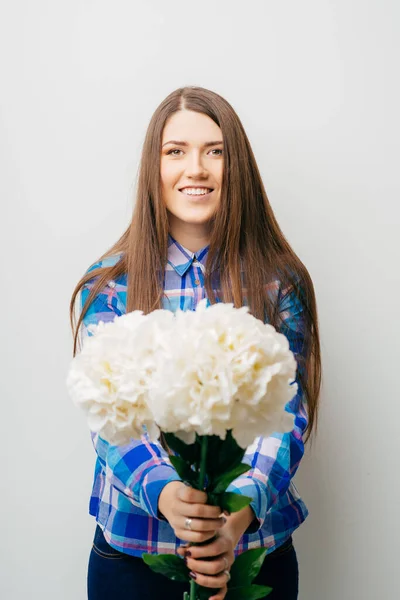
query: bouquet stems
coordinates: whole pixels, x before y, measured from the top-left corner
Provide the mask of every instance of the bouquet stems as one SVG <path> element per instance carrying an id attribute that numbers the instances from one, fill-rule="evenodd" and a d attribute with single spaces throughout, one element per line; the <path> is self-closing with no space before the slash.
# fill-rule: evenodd
<path id="1" fill-rule="evenodd" d="M 204 489 L 206 465 L 206 461 L 208 444 L 208 436 L 203 436 L 202 438 L 201 455 L 200 467 L 199 478 L 199 489 L 203 490 Z"/>
<path id="2" fill-rule="evenodd" d="M 202 438 L 200 466 L 198 484 L 200 490 L 204 489 L 205 478 L 206 472 L 206 462 L 208 442 L 208 436 L 203 436 Z M 197 595 L 196 593 L 197 585 L 195 581 L 191 579 L 190 586 L 190 600 L 197 600 Z"/>

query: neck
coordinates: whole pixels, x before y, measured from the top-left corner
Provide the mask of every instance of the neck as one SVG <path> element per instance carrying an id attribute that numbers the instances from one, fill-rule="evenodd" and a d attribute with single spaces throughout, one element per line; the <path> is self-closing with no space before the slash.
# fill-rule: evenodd
<path id="1" fill-rule="evenodd" d="M 210 232 L 205 228 L 199 229 L 199 227 L 189 223 L 183 224 L 179 224 L 179 227 L 170 222 L 169 230 L 172 237 L 180 244 L 189 251 L 194 253 L 208 245 L 210 242 Z"/>

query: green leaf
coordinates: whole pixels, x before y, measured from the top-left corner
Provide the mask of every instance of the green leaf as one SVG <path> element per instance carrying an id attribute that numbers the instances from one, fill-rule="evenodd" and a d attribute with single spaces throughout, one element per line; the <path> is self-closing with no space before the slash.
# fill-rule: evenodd
<path id="1" fill-rule="evenodd" d="M 206 470 L 212 483 L 213 481 L 222 475 L 230 471 L 239 464 L 240 464 L 245 454 L 245 449 L 238 446 L 229 429 L 227 433 L 225 440 L 221 440 L 218 436 L 209 436 L 208 447 L 207 466 Z"/>
<path id="2" fill-rule="evenodd" d="M 189 571 L 184 562 L 179 556 L 170 554 L 161 554 L 155 555 L 146 553 L 142 555 L 144 561 L 154 572 L 159 573 L 175 581 L 187 582 L 190 581 L 189 575 Z"/>
<path id="3" fill-rule="evenodd" d="M 213 485 L 210 490 L 215 493 L 220 493 L 225 491 L 231 482 L 244 473 L 248 471 L 251 467 L 247 464 L 243 463 L 240 463 L 228 472 L 223 474 L 219 477 L 213 481 Z"/>
<path id="4" fill-rule="evenodd" d="M 180 477 L 185 481 L 189 483 L 194 487 L 197 487 L 197 474 L 191 469 L 189 465 L 185 460 L 178 456 L 170 456 L 169 458 L 172 464 Z"/>
<path id="5" fill-rule="evenodd" d="M 268 586 L 254 585 L 244 586 L 233 588 L 228 588 L 228 591 L 225 597 L 225 600 L 256 600 L 263 599 L 271 593 L 272 589 Z"/>
<path id="6" fill-rule="evenodd" d="M 235 560 L 230 570 L 231 578 L 230 582 L 233 587 L 238 586 L 249 585 L 259 573 L 267 552 L 267 549 L 261 547 L 248 550 L 240 554 Z"/>
<path id="7" fill-rule="evenodd" d="M 220 507 L 222 511 L 226 510 L 231 513 L 236 512 L 244 508 L 249 505 L 252 501 L 251 497 L 246 496 L 232 492 L 224 492 L 218 494 L 212 493 L 208 494 L 208 503 Z"/>
<path id="8" fill-rule="evenodd" d="M 184 459 L 187 463 L 191 464 L 198 464 L 200 461 L 200 453 L 201 447 L 196 437 L 196 442 L 192 444 L 186 444 L 176 436 L 171 433 L 164 433 L 164 436 L 169 447 L 173 450 L 178 453 L 180 457 Z"/>

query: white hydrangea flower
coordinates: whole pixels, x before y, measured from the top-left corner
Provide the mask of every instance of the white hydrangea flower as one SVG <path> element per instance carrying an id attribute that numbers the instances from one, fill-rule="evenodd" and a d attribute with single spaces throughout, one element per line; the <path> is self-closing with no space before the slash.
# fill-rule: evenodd
<path id="1" fill-rule="evenodd" d="M 87 413 L 89 428 L 111 443 L 118 444 L 128 443 L 131 438 L 139 439 L 146 427 L 151 440 L 157 440 L 160 430 L 175 433 L 187 443 L 193 443 L 196 433 L 200 435 L 217 435 L 223 440 L 230 429 L 238 444 L 246 449 L 258 435 L 267 436 L 275 432 L 292 431 L 295 417 L 284 409 L 297 391 L 297 384 L 290 385 L 296 377 L 296 362 L 286 337 L 250 314 L 248 307 L 234 308 L 233 304 L 219 303 L 208 307 L 205 299 L 199 303 L 196 311 L 178 311 L 174 314 L 162 308 L 144 316 L 142 311 L 134 311 L 117 318 L 112 322 L 89 326 L 93 336 L 87 338 L 81 352 L 73 359 L 67 380 L 67 386 L 73 401 Z"/>
<path id="2" fill-rule="evenodd" d="M 297 392 L 297 384 L 289 385 L 295 378 L 296 362 L 286 337 L 276 331 L 272 325 L 265 324 L 249 313 L 249 307 L 234 308 L 233 304 L 219 303 L 207 307 L 205 298 L 199 304 L 196 311 L 176 311 L 170 343 L 158 348 L 158 368 L 154 371 L 149 401 L 155 420 L 162 431 L 175 433 L 187 443 L 193 443 L 196 432 L 200 435 L 217 435 L 224 440 L 228 429 L 232 429 L 232 435 L 241 447 L 247 448 L 258 435 L 268 436 L 275 432 L 287 432 L 293 430 L 294 416 L 285 410 L 285 406 Z"/>
<path id="3" fill-rule="evenodd" d="M 131 438 L 140 439 L 144 424 L 151 440 L 156 440 L 160 434 L 148 403 L 149 388 L 157 365 L 155 356 L 157 347 L 166 341 L 165 330 L 169 328 L 173 319 L 173 314 L 164 310 L 157 310 L 152 313 L 150 318 L 141 311 L 134 311 L 119 317 L 108 323 L 101 322 L 97 325 L 90 325 L 89 330 L 94 334 L 86 339 L 81 352 L 73 358 L 67 379 L 67 388 L 74 403 L 86 412 L 90 429 L 112 444 L 124 444 L 129 442 Z"/>

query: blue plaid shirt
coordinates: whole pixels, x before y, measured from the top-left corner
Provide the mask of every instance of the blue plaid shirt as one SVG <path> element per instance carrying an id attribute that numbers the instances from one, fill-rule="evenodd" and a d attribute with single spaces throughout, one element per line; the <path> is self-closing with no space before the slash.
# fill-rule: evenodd
<path id="1" fill-rule="evenodd" d="M 131 555 L 140 556 L 144 553 L 174 553 L 183 542 L 175 536 L 173 529 L 158 513 L 158 499 L 163 488 L 168 482 L 180 479 L 161 444 L 150 442 L 145 432 L 141 439 L 122 446 L 111 445 L 91 431 L 92 440 L 96 453 L 93 485 L 88 512 L 95 517 L 109 544 L 116 549 Z M 248 549 L 261 546 L 267 548 L 269 553 L 284 543 L 292 533 L 307 518 L 308 510 L 292 481 L 304 452 L 303 436 L 307 423 L 307 408 L 297 376 L 298 391 L 285 408 L 295 416 L 294 430 L 289 433 L 257 438 L 247 450 L 243 461 L 250 465 L 251 469 L 231 483 L 228 490 L 252 497 L 251 505 L 257 518 L 241 538 L 235 550 L 235 556 Z M 209 245 L 194 253 L 183 247 L 169 235 L 168 260 L 165 270 L 163 308 L 171 310 L 194 310 L 201 299 L 207 297 L 204 285 L 205 266 Z M 278 303 L 283 323 L 280 332 L 286 334 L 290 347 L 296 358 L 301 353 L 304 336 L 303 308 L 295 294 L 281 287 L 278 279 L 267 285 L 269 296 Z M 125 274 L 111 282 L 93 299 L 82 325 L 81 338 L 83 345 L 90 324 L 110 321 L 126 312 L 127 279 Z M 114 265 L 121 258 L 120 253 L 92 265 L 87 272 L 99 267 Z M 81 310 L 96 278 L 86 283 L 81 293 Z"/>

